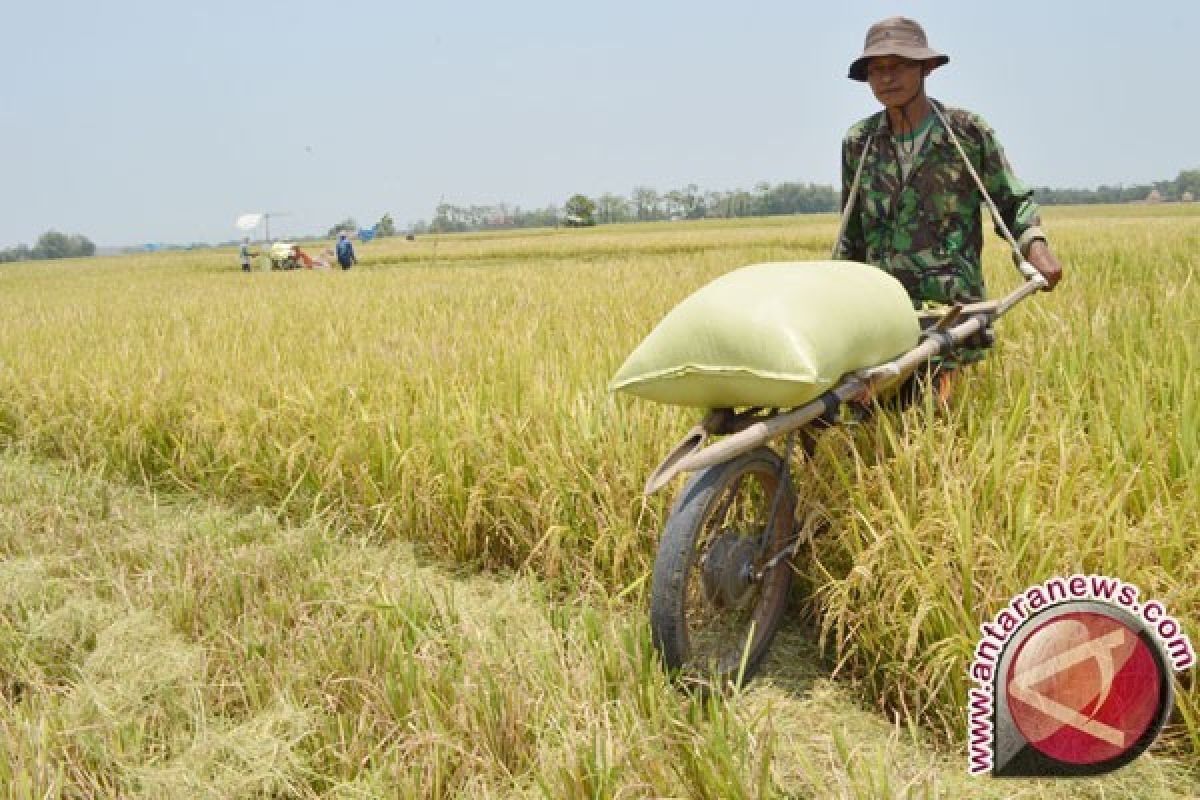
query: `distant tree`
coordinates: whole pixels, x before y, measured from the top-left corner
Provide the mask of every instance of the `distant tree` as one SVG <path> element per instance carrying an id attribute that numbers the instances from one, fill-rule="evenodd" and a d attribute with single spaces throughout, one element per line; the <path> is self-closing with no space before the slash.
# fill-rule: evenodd
<path id="1" fill-rule="evenodd" d="M 755 185 L 754 192 L 755 196 L 752 214 L 756 216 L 767 215 L 771 213 L 768 202 L 771 189 L 769 182 L 761 181 Z"/>
<path id="2" fill-rule="evenodd" d="M 679 190 L 669 190 L 663 195 L 663 199 L 665 208 L 665 213 L 668 219 L 682 218 L 685 205 L 685 200 L 684 193 Z"/>
<path id="3" fill-rule="evenodd" d="M 595 202 L 583 194 L 575 194 L 567 200 L 564 209 L 566 225 L 572 227 L 592 226 L 596 224 L 595 216 L 596 206 Z"/>
<path id="4" fill-rule="evenodd" d="M 727 201 L 729 205 L 729 213 L 725 216 L 734 217 L 754 216 L 756 210 L 755 199 L 748 191 L 738 189 L 731 192 L 727 195 Z"/>
<path id="5" fill-rule="evenodd" d="M 661 201 L 658 191 L 648 187 L 635 187 L 632 191 L 631 196 L 635 215 L 637 219 L 643 221 L 662 218 L 660 207 Z"/>
<path id="6" fill-rule="evenodd" d="M 526 210 L 518 208 L 514 210 L 512 220 L 512 227 L 520 228 L 539 227 L 552 227 L 559 224 L 559 216 L 558 211 L 555 207 L 551 206 L 542 209 Z"/>
<path id="7" fill-rule="evenodd" d="M 1200 169 L 1181 171 L 1175 181 L 1175 195 L 1180 198 L 1186 193 L 1190 193 L 1193 198 L 1200 197 Z"/>
<path id="8" fill-rule="evenodd" d="M 353 217 L 348 217 L 329 229 L 326 234 L 326 238 L 336 238 L 340 233 L 345 232 L 350 233 L 358 230 L 358 225 L 356 221 Z"/>
<path id="9" fill-rule="evenodd" d="M 68 235 L 52 230 L 41 235 L 29 254 L 30 258 L 35 260 L 44 259 L 54 259 L 91 256 L 95 254 L 95 246 L 87 237 L 77 234 Z"/>
<path id="10" fill-rule="evenodd" d="M 467 231 L 467 224 L 462 220 L 461 209 L 447 203 L 443 202 L 436 207 L 434 217 L 429 226 L 431 232 L 438 233 Z"/>
<path id="11" fill-rule="evenodd" d="M 376 225 L 376 229 L 375 233 L 376 237 L 387 237 L 396 235 L 396 230 L 394 222 L 390 213 L 385 213 L 381 218 Z"/>
<path id="12" fill-rule="evenodd" d="M 84 236 L 79 234 L 75 234 L 70 237 L 71 241 L 71 248 L 74 252 L 72 257 L 89 257 L 94 255 L 96 251 L 96 246 L 91 240 Z"/>
<path id="13" fill-rule="evenodd" d="M 626 222 L 630 217 L 630 204 L 624 197 L 610 193 L 604 193 L 596 200 L 596 207 L 597 221 L 607 223 Z"/>
<path id="14" fill-rule="evenodd" d="M 40 236 L 33 248 L 23 244 L 11 249 L 0 251 L 0 262 L 7 262 L 85 257 L 95 255 L 96 245 L 85 236 L 78 234 L 64 234 L 58 231 L 50 230 Z"/>
<path id="15" fill-rule="evenodd" d="M 706 214 L 706 206 L 704 197 L 696 184 L 692 183 L 679 190 L 682 213 L 687 219 L 696 219 L 703 218 Z"/>
<path id="16" fill-rule="evenodd" d="M 52 230 L 41 235 L 32 250 L 31 257 L 35 259 L 55 259 L 69 257 L 70 241 L 68 235 Z"/>
<path id="17" fill-rule="evenodd" d="M 4 250 L 0 250 L 0 263 L 30 260 L 31 256 L 31 252 L 28 245 L 22 243 L 13 248 Z"/>
<path id="18" fill-rule="evenodd" d="M 836 199 L 832 187 L 785 182 L 769 188 L 765 191 L 764 214 L 786 214 L 824 212 L 836 210 Z"/>
<path id="19" fill-rule="evenodd" d="M 718 191 L 710 191 L 704 194 L 704 202 L 706 210 L 706 216 L 720 218 L 729 216 L 729 210 L 727 200 L 727 193 Z"/>

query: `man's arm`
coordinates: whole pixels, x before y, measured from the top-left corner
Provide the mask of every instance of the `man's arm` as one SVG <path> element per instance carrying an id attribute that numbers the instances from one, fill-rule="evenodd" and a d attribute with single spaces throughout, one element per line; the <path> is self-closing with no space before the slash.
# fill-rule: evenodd
<path id="1" fill-rule="evenodd" d="M 1048 289 L 1053 289 L 1061 280 L 1062 266 L 1050 249 L 1041 225 L 1040 210 L 1033 198 L 1033 191 L 1017 178 L 993 130 L 980 120 L 982 176 L 987 189 L 1014 237 L 1022 254 L 1046 279 Z M 997 235 L 1004 236 L 997 224 Z"/>

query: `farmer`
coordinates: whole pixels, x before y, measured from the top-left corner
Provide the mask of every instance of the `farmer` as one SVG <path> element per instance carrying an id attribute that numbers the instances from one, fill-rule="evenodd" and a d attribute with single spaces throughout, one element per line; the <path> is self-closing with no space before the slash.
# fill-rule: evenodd
<path id="1" fill-rule="evenodd" d="M 349 270 L 356 262 L 356 257 L 351 243 L 348 238 L 347 234 L 343 232 L 339 234 L 338 241 L 336 245 L 336 257 L 340 266 L 344 270 Z"/>
<path id="2" fill-rule="evenodd" d="M 915 20 L 893 16 L 869 27 L 862 55 L 850 64 L 849 78 L 867 82 L 883 109 L 849 128 L 842 145 L 842 206 L 844 210 L 858 174 L 854 205 L 836 248 L 837 257 L 876 265 L 901 281 L 917 310 L 926 305 L 979 302 L 986 297 L 981 261 L 983 233 L 980 205 L 985 202 L 945 126 L 949 126 L 968 155 L 1023 254 L 1053 288 L 1061 278 L 1061 265 L 1048 247 L 1032 192 L 1014 174 L 993 131 L 978 114 L 945 106 L 926 95 L 925 78 L 950 58 L 929 48 L 924 30 Z M 935 374 L 940 397 L 947 398 L 954 367 L 983 359 L 983 348 L 967 349 L 941 363 Z"/>
<path id="3" fill-rule="evenodd" d="M 251 272 L 251 257 L 258 255 L 250 250 L 250 242 L 248 237 L 243 237 L 239 250 L 239 258 L 242 271 L 247 272 Z"/>

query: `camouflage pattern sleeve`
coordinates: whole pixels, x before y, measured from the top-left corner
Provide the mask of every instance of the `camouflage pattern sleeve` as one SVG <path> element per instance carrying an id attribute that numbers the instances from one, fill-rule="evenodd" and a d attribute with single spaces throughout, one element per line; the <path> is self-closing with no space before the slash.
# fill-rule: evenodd
<path id="1" fill-rule="evenodd" d="M 979 139 L 982 178 L 991 196 L 1013 236 L 1017 241 L 1023 254 L 1027 253 L 1028 246 L 1035 238 L 1045 238 L 1041 227 L 1040 210 L 1033 198 L 1033 191 L 1017 177 L 1006 157 L 999 141 L 991 127 L 983 120 L 976 116 Z M 1003 233 L 998 225 L 994 227 L 997 235 L 1003 238 Z"/>

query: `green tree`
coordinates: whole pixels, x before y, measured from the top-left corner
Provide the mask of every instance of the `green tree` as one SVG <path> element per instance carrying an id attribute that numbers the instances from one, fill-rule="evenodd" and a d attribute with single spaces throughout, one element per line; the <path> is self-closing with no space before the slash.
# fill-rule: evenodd
<path id="1" fill-rule="evenodd" d="M 36 244 L 31 248 L 23 243 L 14 248 L 0 251 L 0 262 L 87 257 L 95 254 L 96 246 L 90 239 L 80 234 L 65 234 L 51 229 L 40 236 Z"/>
<path id="2" fill-rule="evenodd" d="M 565 224 L 570 227 L 592 226 L 596 224 L 595 215 L 596 203 L 586 196 L 581 194 L 575 194 L 567 200 L 564 207 L 565 219 Z"/>
<path id="3" fill-rule="evenodd" d="M 91 256 L 95 253 L 95 246 L 87 237 L 77 234 L 68 235 L 52 230 L 43 234 L 30 252 L 30 259 L 54 259 Z"/>
<path id="4" fill-rule="evenodd" d="M 91 240 L 84 236 L 79 234 L 74 234 L 69 237 L 70 241 L 70 249 L 72 253 L 72 257 L 89 257 L 94 255 L 96 250 L 96 246 Z"/>
<path id="5" fill-rule="evenodd" d="M 0 263 L 30 260 L 31 256 L 31 250 L 28 245 L 21 243 L 16 247 L 4 250 L 0 250 Z"/>
<path id="6" fill-rule="evenodd" d="M 706 209 L 703 195 L 696 184 L 690 183 L 680 190 L 682 211 L 685 217 L 689 219 L 698 219 L 703 218 L 706 214 Z"/>
<path id="7" fill-rule="evenodd" d="M 394 222 L 390 213 L 385 213 L 381 218 L 376 225 L 376 237 L 382 238 L 396 235 L 396 230 Z"/>
<path id="8" fill-rule="evenodd" d="M 358 230 L 358 226 L 356 220 L 352 217 L 349 216 L 329 229 L 326 234 L 326 238 L 336 238 L 342 232 L 352 233 Z"/>
<path id="9" fill-rule="evenodd" d="M 626 222 L 630 217 L 630 204 L 623 197 L 610 193 L 604 193 L 597 200 L 597 220 L 605 223 Z"/>
<path id="10" fill-rule="evenodd" d="M 1194 169 L 1181 171 L 1175 181 L 1176 195 L 1181 199 L 1185 193 L 1191 193 L 1193 199 L 1200 198 L 1200 169 Z"/>
<path id="11" fill-rule="evenodd" d="M 66 234 L 51 230 L 41 235 L 32 250 L 31 257 L 35 259 L 52 259 L 65 258 L 69 256 L 70 242 Z"/>
<path id="12" fill-rule="evenodd" d="M 643 221 L 661 218 L 660 204 L 661 200 L 658 192 L 651 187 L 635 187 L 632 191 L 632 201 L 637 219 Z"/>
<path id="13" fill-rule="evenodd" d="M 430 231 L 436 233 L 467 231 L 467 224 L 462 218 L 461 209 L 445 202 L 441 202 L 436 206 L 433 219 L 430 225 Z"/>

